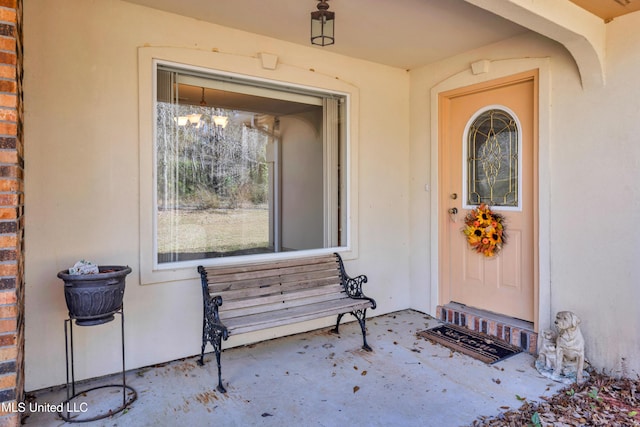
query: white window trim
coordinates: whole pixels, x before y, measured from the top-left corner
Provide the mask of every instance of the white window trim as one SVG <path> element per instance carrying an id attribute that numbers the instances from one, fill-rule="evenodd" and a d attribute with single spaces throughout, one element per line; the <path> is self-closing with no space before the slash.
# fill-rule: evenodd
<path id="1" fill-rule="evenodd" d="M 359 94 L 357 88 L 335 78 L 281 63 L 276 71 L 261 69 L 259 59 L 198 50 L 164 47 L 139 47 L 138 52 L 139 114 L 140 230 L 139 252 L 140 256 L 140 284 L 148 284 L 187 280 L 197 278 L 196 266 L 201 265 L 227 265 L 299 257 L 339 251 L 345 260 L 358 257 L 358 128 Z M 347 244 L 339 247 L 245 256 L 187 261 L 165 265 L 157 263 L 157 250 L 155 246 L 154 213 L 156 198 L 154 181 L 155 159 L 154 124 L 155 118 L 154 90 L 156 83 L 156 63 L 168 63 L 187 69 L 201 70 L 231 76 L 241 74 L 243 78 L 271 83 L 280 82 L 287 86 L 308 90 L 342 95 L 346 97 L 348 124 L 346 161 L 348 166 L 347 187 Z"/>

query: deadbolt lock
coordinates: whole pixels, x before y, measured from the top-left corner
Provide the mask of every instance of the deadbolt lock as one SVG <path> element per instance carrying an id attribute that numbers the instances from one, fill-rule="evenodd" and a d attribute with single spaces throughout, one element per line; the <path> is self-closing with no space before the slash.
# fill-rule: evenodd
<path id="1" fill-rule="evenodd" d="M 457 193 L 452 193 L 450 196 L 450 198 L 454 200 L 457 199 L 458 196 Z"/>

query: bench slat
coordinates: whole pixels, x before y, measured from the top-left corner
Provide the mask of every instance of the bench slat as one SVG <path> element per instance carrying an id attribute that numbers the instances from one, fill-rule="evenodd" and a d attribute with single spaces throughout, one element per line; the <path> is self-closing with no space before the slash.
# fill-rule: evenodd
<path id="1" fill-rule="evenodd" d="M 255 271 L 245 272 L 234 274 L 223 274 L 225 275 L 215 274 L 208 278 L 208 284 L 223 283 L 229 283 L 251 281 L 262 279 L 268 280 L 273 277 L 285 277 L 291 275 L 316 272 L 320 275 L 323 271 L 324 274 L 337 275 L 338 271 L 337 265 L 335 262 L 331 263 L 316 264 L 309 266 L 299 266 L 277 269 L 263 269 Z"/>
<path id="2" fill-rule="evenodd" d="M 261 263 L 245 264 L 236 266 L 224 267 L 205 267 L 204 269 L 207 273 L 208 277 L 227 275 L 232 275 L 267 270 L 282 270 L 293 267 L 313 268 L 314 265 L 331 263 L 335 266 L 337 262 L 334 255 L 328 255 L 324 256 L 292 259 L 277 261 L 272 261 Z"/>
<path id="3" fill-rule="evenodd" d="M 299 292 L 303 292 L 311 288 L 316 288 L 333 285 L 341 287 L 335 291 L 339 292 L 342 288 L 340 283 L 336 282 L 336 278 L 325 278 L 320 280 L 297 282 L 292 282 L 281 284 L 276 284 L 263 287 L 242 289 L 217 293 L 212 295 L 220 295 L 225 303 L 250 298 L 256 299 L 255 305 L 261 304 L 260 299 L 270 297 L 274 295 L 294 294 Z M 225 305 L 219 309 L 226 310 Z"/>
<path id="4" fill-rule="evenodd" d="M 213 295 L 217 294 L 221 294 L 226 291 L 231 291 L 241 289 L 265 287 L 282 283 L 311 281 L 318 279 L 333 278 L 335 282 L 340 280 L 336 270 L 321 270 L 319 271 L 299 272 L 288 274 L 281 274 L 277 276 L 265 277 L 239 281 L 233 281 L 213 282 L 208 279 L 208 285 L 209 293 Z"/>
<path id="5" fill-rule="evenodd" d="M 356 300 L 346 297 L 342 299 L 310 304 L 306 304 L 298 307 L 279 310 L 266 313 L 258 313 L 235 318 L 225 319 L 224 322 L 231 334 L 238 334 L 268 328 L 290 324 L 351 311 L 359 309 L 369 308 L 373 305 L 367 300 Z"/>
<path id="6" fill-rule="evenodd" d="M 291 270 L 277 270 L 261 271 L 259 275 L 253 275 L 249 276 L 249 273 L 244 273 L 242 277 L 224 275 L 209 277 L 207 281 L 210 293 L 214 293 L 218 291 L 267 285 L 277 283 L 289 277 L 293 279 L 307 277 L 311 278 L 316 277 L 337 277 L 338 270 L 334 268 L 310 269 L 305 269 L 295 268 Z"/>
<path id="7" fill-rule="evenodd" d="M 286 305 L 282 302 L 275 302 L 271 304 L 240 307 L 222 313 L 220 318 L 225 319 L 260 313 L 264 313 L 281 310 L 311 303 L 322 302 L 341 299 L 346 295 L 333 292 L 333 293 L 318 294 L 312 297 L 308 297 L 305 299 L 299 299 L 287 301 Z"/>
<path id="8" fill-rule="evenodd" d="M 223 304 L 219 309 L 220 314 L 236 309 L 254 306 L 265 306 L 265 311 L 271 303 L 278 303 L 285 308 L 291 305 L 295 305 L 295 300 L 307 298 L 319 295 L 333 294 L 339 297 L 341 293 L 341 285 L 335 284 L 325 286 L 314 287 L 287 293 L 281 293 L 273 295 L 263 296 L 257 298 L 254 296 L 250 296 L 245 299 L 239 299 L 227 301 L 223 300 Z"/>

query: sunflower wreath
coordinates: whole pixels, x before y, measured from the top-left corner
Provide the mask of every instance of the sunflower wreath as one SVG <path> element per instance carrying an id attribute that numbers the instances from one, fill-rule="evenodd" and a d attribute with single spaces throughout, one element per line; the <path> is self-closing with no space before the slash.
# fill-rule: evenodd
<path id="1" fill-rule="evenodd" d="M 472 210 L 466 215 L 465 220 L 466 225 L 462 230 L 466 236 L 468 243 L 473 250 L 487 257 L 492 257 L 499 253 L 506 241 L 505 227 L 503 215 L 493 212 L 487 204 L 483 203 L 476 208 Z"/>

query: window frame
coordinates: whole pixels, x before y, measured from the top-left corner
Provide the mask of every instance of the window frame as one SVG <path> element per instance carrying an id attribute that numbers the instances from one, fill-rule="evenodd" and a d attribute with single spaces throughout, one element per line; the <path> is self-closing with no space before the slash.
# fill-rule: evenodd
<path id="1" fill-rule="evenodd" d="M 140 220 L 140 284 L 149 284 L 184 280 L 197 277 L 196 266 L 234 265 L 243 263 L 292 258 L 335 252 L 340 252 L 345 260 L 358 257 L 357 196 L 357 166 L 358 92 L 357 88 L 336 78 L 296 67 L 280 66 L 275 70 L 261 69 L 259 59 L 254 57 L 228 56 L 214 52 L 174 48 L 141 47 L 138 52 L 139 96 Z M 347 190 L 345 223 L 347 230 L 345 237 L 346 243 L 341 246 L 298 251 L 193 260 L 173 263 L 157 263 L 156 223 L 155 209 L 157 205 L 155 181 L 156 149 L 155 145 L 156 119 L 155 93 L 158 64 L 224 76 L 237 77 L 255 82 L 312 92 L 338 95 L 345 97 L 347 128 L 345 141 L 346 149 L 345 162 L 347 170 L 344 186 Z"/>

